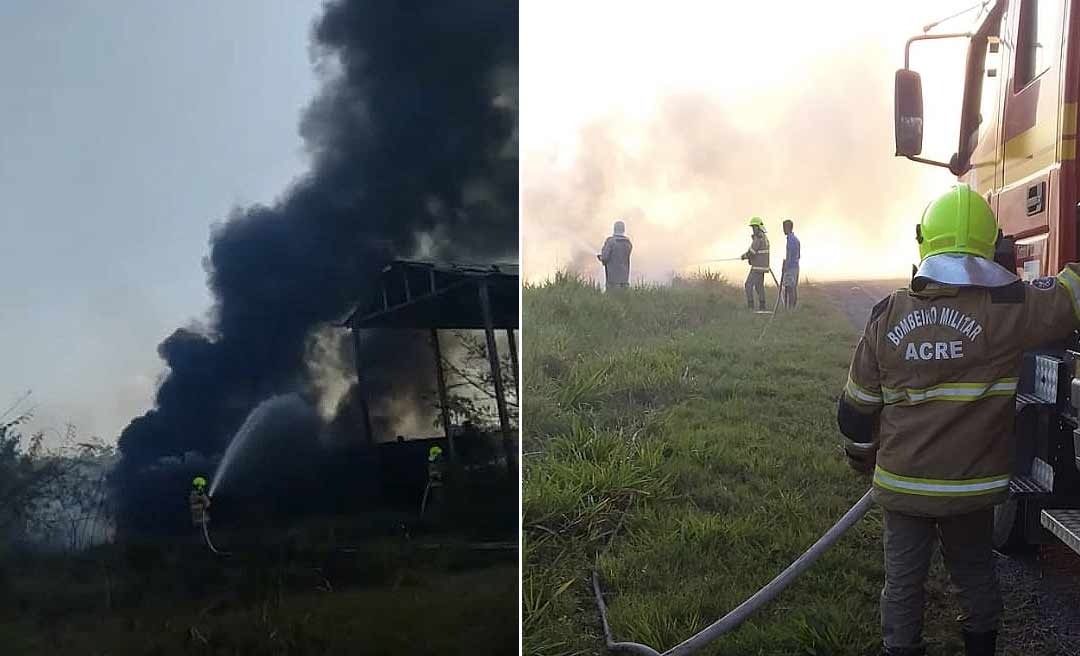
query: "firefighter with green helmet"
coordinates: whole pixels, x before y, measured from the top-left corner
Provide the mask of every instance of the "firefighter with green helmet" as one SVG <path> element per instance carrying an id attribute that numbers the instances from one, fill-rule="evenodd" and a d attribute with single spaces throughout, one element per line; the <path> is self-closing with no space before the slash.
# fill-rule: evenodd
<path id="1" fill-rule="evenodd" d="M 189 495 L 189 502 L 193 524 L 196 528 L 200 528 L 209 521 L 209 508 L 211 504 L 210 498 L 206 493 L 207 480 L 201 476 L 196 476 L 193 480 L 192 489 Z"/>
<path id="2" fill-rule="evenodd" d="M 428 449 L 428 479 L 422 496 L 419 516 L 424 519 L 429 506 L 440 504 L 442 500 L 443 474 L 443 450 L 439 445 L 435 444 Z"/>
<path id="3" fill-rule="evenodd" d="M 441 487 L 443 480 L 443 463 L 442 458 L 443 450 L 437 444 L 430 447 L 428 454 L 428 478 L 430 487 Z"/>
<path id="4" fill-rule="evenodd" d="M 752 230 L 752 235 L 750 247 L 740 258 L 749 262 L 750 269 L 744 285 L 748 308 L 754 310 L 754 295 L 756 294 L 758 303 L 757 307 L 759 311 L 766 311 L 766 306 L 764 280 L 765 273 L 770 271 L 769 243 L 762 218 L 755 216 L 750 219 L 749 224 Z"/>
<path id="5" fill-rule="evenodd" d="M 873 496 L 883 510 L 885 580 L 879 601 L 885 653 L 894 656 L 925 655 L 922 631 L 926 580 L 933 550 L 938 542 L 963 612 L 960 618 L 967 656 L 993 656 L 1002 607 L 992 550 L 993 506 L 1008 499 L 1014 450 L 1013 416 L 1022 352 L 1063 339 L 1080 326 L 1080 267 L 1071 263 L 1060 274 L 1026 283 L 994 261 L 998 224 L 989 204 L 977 193 L 961 183 L 928 205 L 916 230 L 921 262 L 909 286 L 890 295 L 874 307 L 853 356 L 845 389 L 838 403 L 837 418 L 851 467 L 873 476 Z"/>

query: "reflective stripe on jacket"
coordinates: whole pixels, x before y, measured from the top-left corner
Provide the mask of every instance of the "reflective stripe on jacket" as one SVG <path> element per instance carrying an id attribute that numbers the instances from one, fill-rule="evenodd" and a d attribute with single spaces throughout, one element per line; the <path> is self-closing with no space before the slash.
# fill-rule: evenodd
<path id="1" fill-rule="evenodd" d="M 769 243 L 768 239 L 765 233 L 757 229 L 753 234 L 751 245 L 749 249 L 744 255 L 749 261 L 752 270 L 768 271 L 770 268 Z"/>
<path id="2" fill-rule="evenodd" d="M 879 445 L 874 481 L 874 497 L 885 509 L 920 516 L 943 516 L 974 511 L 999 503 L 1007 497 L 1014 450 L 1013 419 L 1022 352 L 1064 339 L 1080 325 L 1080 266 L 1070 265 L 1059 276 L 992 289 L 931 284 L 918 291 L 909 288 L 896 291 L 875 307 L 853 356 L 841 404 L 860 415 L 876 417 Z"/>

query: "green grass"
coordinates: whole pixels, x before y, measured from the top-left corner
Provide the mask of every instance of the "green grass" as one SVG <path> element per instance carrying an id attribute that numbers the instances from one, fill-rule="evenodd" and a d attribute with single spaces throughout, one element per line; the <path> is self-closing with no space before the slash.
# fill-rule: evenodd
<path id="1" fill-rule="evenodd" d="M 639 287 L 624 295 L 606 294 L 572 276 L 561 275 L 549 283 L 524 289 L 523 322 L 529 327 L 524 355 L 524 559 L 523 592 L 525 653 L 540 656 L 604 653 L 603 641 L 589 584 L 590 569 L 597 563 L 604 583 L 614 638 L 668 649 L 732 609 L 795 559 L 861 496 L 869 482 L 847 468 L 835 423 L 835 398 L 843 383 L 856 334 L 844 316 L 819 288 L 801 288 L 799 312 L 779 315 L 759 341 L 767 316 L 747 313 L 742 292 L 717 278 L 683 278 L 670 287 Z M 878 595 L 882 578 L 879 510 L 875 509 L 782 596 L 705 652 L 727 656 L 759 654 L 858 655 L 879 653 Z M 931 586 L 927 633 L 936 653 L 953 653 L 959 646 L 954 608 L 942 601 L 944 586 L 939 562 Z"/>
<path id="2" fill-rule="evenodd" d="M 190 604 L 125 613 L 86 613 L 66 618 L 62 624 L 47 626 L 26 621 L 0 622 L 0 640 L 4 654 L 35 654 L 107 656 L 132 654 L 222 656 L 280 656 L 378 654 L 472 654 L 497 655 L 517 653 L 516 565 L 503 565 L 495 568 L 452 574 L 425 571 L 422 580 L 409 585 L 294 594 L 252 605 Z"/>
<path id="3" fill-rule="evenodd" d="M 356 546 L 354 551 L 308 549 L 297 553 L 273 550 L 239 553 L 226 559 L 214 557 L 198 544 L 108 545 L 77 555 L 10 554 L 0 565 L 0 653 L 99 656 L 142 654 L 161 656 L 321 656 L 325 654 L 469 654 L 496 655 L 516 653 L 518 641 L 518 574 L 516 554 L 510 551 L 478 551 L 453 536 L 437 535 L 404 543 L 389 539 L 370 539 Z"/>

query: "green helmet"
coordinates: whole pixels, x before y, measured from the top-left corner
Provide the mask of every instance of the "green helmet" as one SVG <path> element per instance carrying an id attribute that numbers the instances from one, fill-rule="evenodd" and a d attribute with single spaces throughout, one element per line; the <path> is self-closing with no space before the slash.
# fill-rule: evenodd
<path id="1" fill-rule="evenodd" d="M 987 201 L 965 184 L 957 184 L 949 191 L 928 205 L 917 227 L 916 236 L 919 245 L 920 259 L 924 260 L 930 256 L 945 253 L 967 254 L 993 260 L 998 233 L 997 221 Z"/>
<path id="2" fill-rule="evenodd" d="M 749 222 L 749 226 L 754 227 L 764 227 L 764 224 L 761 218 L 757 216 L 753 216 Z"/>
<path id="3" fill-rule="evenodd" d="M 442 448 L 436 445 L 430 448 L 429 453 L 429 461 L 434 462 L 438 460 L 442 454 Z"/>
<path id="4" fill-rule="evenodd" d="M 193 486 L 200 489 L 206 487 L 207 483 L 206 479 L 202 476 L 198 476 L 193 479 Z"/>

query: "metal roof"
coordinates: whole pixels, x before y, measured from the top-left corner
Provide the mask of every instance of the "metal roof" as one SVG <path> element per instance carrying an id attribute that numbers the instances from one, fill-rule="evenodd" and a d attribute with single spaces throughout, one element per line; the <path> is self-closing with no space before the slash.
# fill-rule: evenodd
<path id="1" fill-rule="evenodd" d="M 487 288 L 491 318 L 493 329 L 514 329 L 518 328 L 519 268 L 515 263 L 477 265 L 408 260 L 395 260 L 381 271 L 374 298 L 369 304 L 358 307 L 345 321 L 345 325 L 355 329 L 383 328 L 483 330 L 485 326 L 481 289 Z"/>

